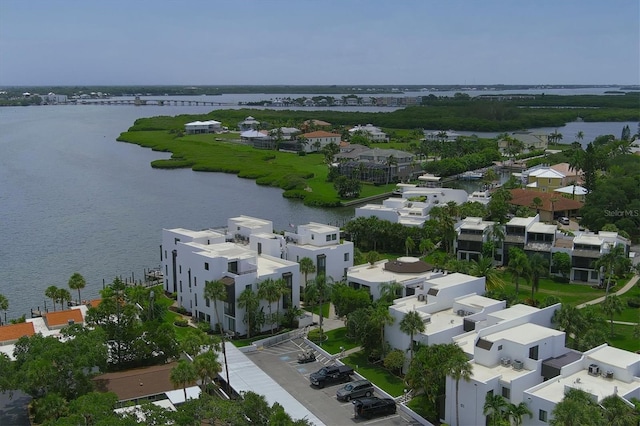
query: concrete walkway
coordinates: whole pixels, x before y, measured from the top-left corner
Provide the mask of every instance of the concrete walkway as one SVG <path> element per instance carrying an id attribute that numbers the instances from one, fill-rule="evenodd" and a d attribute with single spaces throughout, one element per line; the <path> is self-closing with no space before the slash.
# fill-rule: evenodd
<path id="1" fill-rule="evenodd" d="M 625 286 L 624 286 L 619 290 L 614 293 L 610 294 L 621 295 L 627 292 L 633 288 L 636 284 L 640 278 L 640 275 L 634 275 Z M 577 306 L 577 308 L 582 308 L 589 305 L 599 304 L 605 300 L 605 296 L 600 297 L 584 303 Z"/>

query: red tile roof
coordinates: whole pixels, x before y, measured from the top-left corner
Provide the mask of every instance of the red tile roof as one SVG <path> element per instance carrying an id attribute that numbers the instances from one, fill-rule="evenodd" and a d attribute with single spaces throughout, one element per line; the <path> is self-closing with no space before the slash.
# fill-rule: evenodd
<path id="1" fill-rule="evenodd" d="M 336 137 L 341 138 L 341 135 L 339 134 L 323 131 L 316 131 L 312 132 L 303 134 L 304 137 L 308 139 L 310 138 L 331 137 Z"/>
<path id="2" fill-rule="evenodd" d="M 45 322 L 49 328 L 68 324 L 69 320 L 73 320 L 77 324 L 82 324 L 84 320 L 82 313 L 79 309 L 70 309 L 63 311 L 49 312 L 43 315 Z"/>
<path id="3" fill-rule="evenodd" d="M 510 190 L 512 197 L 510 204 L 529 207 L 533 209 L 533 199 L 537 197 L 541 199 L 543 204 L 539 210 L 552 212 L 552 204 L 550 200 L 554 197 L 556 200 L 553 206 L 553 211 L 577 210 L 583 207 L 583 203 L 552 193 L 548 193 L 531 190 L 521 189 Z"/>
<path id="4" fill-rule="evenodd" d="M 13 324 L 8 325 L 0 326 L 0 342 L 5 342 L 14 341 L 24 336 L 31 336 L 35 334 L 33 323 L 29 322 Z"/>

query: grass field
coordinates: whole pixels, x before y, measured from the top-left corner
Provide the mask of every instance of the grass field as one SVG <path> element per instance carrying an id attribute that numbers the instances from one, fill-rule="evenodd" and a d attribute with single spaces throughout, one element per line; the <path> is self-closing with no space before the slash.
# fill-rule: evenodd
<path id="1" fill-rule="evenodd" d="M 348 350 L 353 348 L 357 346 L 357 344 L 351 340 L 346 338 L 346 327 L 330 330 L 324 333 L 327 337 L 327 338 L 320 346 L 326 351 L 331 354 L 336 354 L 340 353 L 342 347 L 346 350 Z"/>
<path id="2" fill-rule="evenodd" d="M 152 167 L 161 168 L 190 168 L 197 171 L 232 173 L 242 178 L 254 179 L 260 185 L 279 187 L 284 190 L 283 196 L 290 198 L 302 198 L 306 204 L 329 207 L 339 206 L 342 200 L 338 197 L 332 182 L 327 182 L 328 168 L 324 161 L 324 156 L 319 153 L 311 153 L 301 156 L 294 153 L 257 149 L 237 141 L 238 134 L 232 133 L 218 135 L 208 134 L 180 136 L 165 130 L 147 130 L 122 132 L 118 140 L 136 144 L 158 151 L 173 153 L 170 159 L 159 159 L 152 162 Z M 395 184 L 377 186 L 366 184 L 362 184 L 360 197 L 367 197 L 391 192 L 395 188 Z"/>
<path id="3" fill-rule="evenodd" d="M 367 359 L 367 355 L 363 350 L 345 357 L 342 361 L 346 364 L 352 367 L 361 375 L 366 378 L 391 395 L 395 397 L 402 395 L 405 387 L 402 379 L 394 375 L 387 370 L 380 364 L 370 364 Z"/>

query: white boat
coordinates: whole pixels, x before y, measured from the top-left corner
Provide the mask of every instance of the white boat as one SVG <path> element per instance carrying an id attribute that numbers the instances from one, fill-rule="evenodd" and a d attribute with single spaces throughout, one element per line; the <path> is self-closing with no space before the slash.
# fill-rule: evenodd
<path id="1" fill-rule="evenodd" d="M 463 173 L 462 173 L 459 178 L 463 180 L 478 180 L 482 178 L 483 174 L 478 172 L 468 171 Z"/>

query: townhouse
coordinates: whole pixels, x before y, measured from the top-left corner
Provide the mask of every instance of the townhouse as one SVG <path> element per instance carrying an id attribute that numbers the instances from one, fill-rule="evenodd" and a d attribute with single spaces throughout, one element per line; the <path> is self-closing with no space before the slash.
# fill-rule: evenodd
<path id="1" fill-rule="evenodd" d="M 458 260 L 478 260 L 482 256 L 484 244 L 491 241 L 492 234 L 492 230 L 496 222 L 482 220 L 482 218 L 474 217 L 467 217 L 458 223 L 456 231 L 457 237 L 454 246 Z"/>
<path id="2" fill-rule="evenodd" d="M 248 287 L 257 293 L 260 282 L 269 279 L 283 279 L 289 291 L 271 306 L 273 312 L 283 312 L 293 305 L 299 306 L 302 278 L 297 260 L 308 256 L 317 263 L 316 268 L 326 273 L 328 277 L 337 281 L 343 278 L 345 268 L 353 264 L 353 243 L 340 241 L 338 228 L 312 223 L 299 227 L 298 233 L 275 234 L 271 221 L 245 216 L 229 218 L 226 229 L 194 231 L 180 228 L 162 230 L 161 258 L 165 291 L 176 294 L 178 303 L 200 321 L 205 321 L 214 326 L 216 322 L 214 302 L 204 297 L 205 281 L 221 280 L 225 285 L 227 296 L 225 300 L 217 301 L 220 320 L 225 331 L 239 335 L 247 334 L 246 325 L 243 321 L 245 311 L 238 306 L 237 297 Z M 268 310 L 270 304 L 261 300 L 262 309 Z M 269 329 L 269 324 L 265 324 L 264 330 Z"/>

